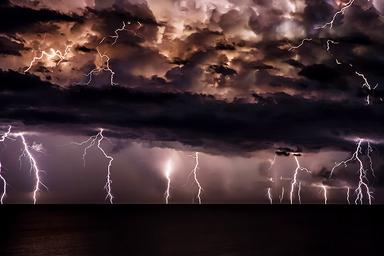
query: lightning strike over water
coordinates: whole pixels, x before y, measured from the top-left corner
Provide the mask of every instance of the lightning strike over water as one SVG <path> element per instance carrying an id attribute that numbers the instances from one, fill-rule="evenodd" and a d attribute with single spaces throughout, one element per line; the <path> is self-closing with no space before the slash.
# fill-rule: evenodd
<path id="1" fill-rule="evenodd" d="M 351 188 L 347 187 L 346 200 L 349 205 L 350 203 L 350 198 L 349 200 L 350 196 L 350 189 Z"/>
<path id="2" fill-rule="evenodd" d="M 33 194 L 33 201 L 35 205 L 37 201 L 37 194 L 40 190 L 40 186 L 47 188 L 42 182 L 41 180 L 40 173 L 42 172 L 38 166 L 36 159 L 35 159 L 30 150 L 30 147 L 26 141 L 24 134 L 25 133 L 14 133 L 16 134 L 12 134 L 16 137 L 20 137 L 22 141 L 22 143 L 24 147 L 24 152 L 30 162 L 31 168 L 34 172 L 35 176 L 35 184 Z"/>
<path id="3" fill-rule="evenodd" d="M 0 200 L 0 203 L 3 204 L 4 199 L 6 195 L 7 185 L 6 179 L 4 177 L 2 171 L 2 165 L 0 161 L 0 179 L 2 180 L 3 184 L 3 189 Z"/>
<path id="4" fill-rule="evenodd" d="M 102 154 L 108 161 L 107 171 L 106 178 L 106 182 L 104 188 L 107 191 L 106 200 L 109 200 L 110 204 L 113 204 L 113 201 L 114 197 L 112 193 L 112 186 L 111 171 L 112 163 L 114 159 L 114 158 L 106 153 L 101 144 L 105 138 L 103 134 L 104 130 L 105 129 L 100 129 L 99 133 L 80 143 L 73 142 L 71 143 L 79 146 L 83 146 L 86 145 L 83 152 L 82 156 L 84 165 L 85 167 L 85 160 L 87 155 L 87 151 L 91 148 L 96 145 L 98 149 Z"/>
<path id="5" fill-rule="evenodd" d="M 302 185 L 301 187 L 302 183 L 300 181 L 299 183 L 297 192 L 299 203 L 300 205 L 301 203 L 301 189 Z"/>
<path id="6" fill-rule="evenodd" d="M 297 155 L 294 155 L 294 158 L 297 165 L 296 169 L 295 169 L 291 185 L 290 198 L 290 203 L 293 204 L 293 196 L 294 190 L 297 185 L 297 178 L 299 171 L 304 171 L 308 173 L 311 173 L 309 169 L 301 167 L 299 160 Z M 298 197 L 300 204 L 301 202 L 301 194 L 300 196 L 301 188 L 301 183 L 298 185 L 300 185 L 298 191 Z"/>
<path id="7" fill-rule="evenodd" d="M 283 202 L 285 190 L 283 186 L 281 192 L 281 193 L 279 197 L 280 203 L 282 203 Z"/>
<path id="8" fill-rule="evenodd" d="M 169 204 L 170 193 L 171 179 L 171 175 L 173 170 L 172 161 L 173 160 L 169 159 L 166 164 L 164 174 L 167 181 L 167 185 L 166 190 L 164 194 L 165 198 L 165 203 L 168 204 Z"/>
<path id="9" fill-rule="evenodd" d="M 201 185 L 199 181 L 197 176 L 197 172 L 199 168 L 199 154 L 200 153 L 196 152 L 194 157 L 195 161 L 195 165 L 193 170 L 192 170 L 194 178 L 194 180 L 197 186 L 198 190 L 197 197 L 199 204 L 201 204 L 201 196 L 202 190 L 203 190 Z"/>
<path id="10" fill-rule="evenodd" d="M 3 204 L 4 199 L 6 195 L 7 189 L 7 182 L 4 176 L 3 175 L 2 168 L 2 164 L 0 161 L 0 179 L 2 180 L 3 184 L 3 189 L 0 200 L 0 203 Z M 3 134 L 2 134 L 0 138 L 0 142 L 4 142 L 6 138 L 7 139 L 11 132 L 11 126 L 9 126 L 7 131 Z"/>
<path id="11" fill-rule="evenodd" d="M 359 176 L 357 188 L 355 190 L 356 195 L 355 204 L 364 204 L 364 195 L 366 195 L 368 203 L 372 205 L 373 194 L 368 185 L 367 171 L 364 167 L 363 161 L 360 157 L 360 154 L 362 154 L 362 144 L 365 140 L 359 140 L 355 151 L 349 159 L 340 162 L 335 164 L 331 171 L 330 176 L 331 177 L 336 169 L 342 165 L 347 167 L 350 162 L 356 161 L 359 166 L 358 172 Z M 372 149 L 369 143 L 368 144 L 367 156 L 371 164 L 370 150 Z M 349 187 L 347 193 L 347 199 L 349 203 Z M 373 169 L 372 165 L 369 167 Z"/>
<path id="12" fill-rule="evenodd" d="M 6 138 L 11 139 L 13 139 L 10 137 L 19 138 L 21 139 L 23 145 L 23 149 L 22 153 L 19 158 L 20 159 L 23 157 L 27 157 L 30 163 L 30 170 L 35 172 L 34 173 L 35 179 L 35 183 L 33 191 L 33 203 L 36 204 L 37 202 L 37 196 L 41 186 L 45 187 L 47 190 L 47 187 L 42 183 L 41 179 L 40 174 L 42 171 L 38 166 L 37 162 L 35 158 L 30 151 L 31 147 L 34 151 L 35 150 L 34 148 L 29 146 L 25 138 L 25 133 L 19 132 L 21 133 L 13 133 L 11 132 L 12 126 L 8 126 L 8 131 L 1 136 L 0 141 L 0 142 L 4 142 Z M 5 179 L 2 175 L 2 166 L 0 162 L 0 178 L 3 182 L 3 192 L 1 198 L 1 205 L 3 202 L 4 198 L 6 194 L 6 189 L 7 183 Z"/>
<path id="13" fill-rule="evenodd" d="M 328 200 L 327 193 L 327 189 L 325 185 L 320 186 L 322 187 L 324 199 L 324 204 L 326 205 Z"/>
<path id="14" fill-rule="evenodd" d="M 271 192 L 271 188 L 268 188 L 267 191 L 267 195 L 271 205 L 272 203 L 273 205 L 273 201 Z"/>

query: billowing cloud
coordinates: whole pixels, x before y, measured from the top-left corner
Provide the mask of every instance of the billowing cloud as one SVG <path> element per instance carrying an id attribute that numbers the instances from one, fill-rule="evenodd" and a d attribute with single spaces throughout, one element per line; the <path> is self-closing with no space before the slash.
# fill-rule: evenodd
<path id="1" fill-rule="evenodd" d="M 123 146 L 128 141 L 138 141 L 162 148 L 171 147 L 183 150 L 195 150 L 220 157 L 249 157 L 261 154 L 264 150 L 276 153 L 283 163 L 302 153 L 319 154 L 320 161 L 336 160 L 330 151 L 343 158 L 362 138 L 380 152 L 384 139 L 382 119 L 384 91 L 383 86 L 384 23 L 382 1 L 355 1 L 349 6 L 346 0 L 275 0 L 271 1 L 237 0 L 163 0 L 84 0 L 80 1 L 8 0 L 0 3 L 0 12 L 4 20 L 13 21 L 0 23 L 0 104 L 2 128 L 11 123 L 17 129 L 70 136 L 93 135 L 96 129 L 103 127 L 107 136 L 116 142 L 112 151 L 117 154 L 127 149 Z M 314 167 L 316 172 L 301 180 L 317 188 L 321 184 L 342 187 L 353 182 L 340 170 L 342 181 L 329 179 L 329 164 L 320 164 Z M 262 178 L 254 181 L 267 184 L 265 171 L 268 162 L 258 163 Z M 335 16 L 340 9 L 349 7 Z"/>

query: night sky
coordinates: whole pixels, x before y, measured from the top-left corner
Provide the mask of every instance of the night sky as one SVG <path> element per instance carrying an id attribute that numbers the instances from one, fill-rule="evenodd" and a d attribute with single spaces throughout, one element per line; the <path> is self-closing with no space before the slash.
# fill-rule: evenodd
<path id="1" fill-rule="evenodd" d="M 384 107 L 384 0 L 90 0 L 9 0 L 0 2 L 0 153 L 1 171 L 0 194 L 6 190 L 2 203 L 33 203 L 33 192 L 38 203 L 165 203 L 168 178 L 170 183 L 169 203 L 199 203 L 199 194 L 202 203 L 302 203 L 379 204 L 384 202 Z"/>

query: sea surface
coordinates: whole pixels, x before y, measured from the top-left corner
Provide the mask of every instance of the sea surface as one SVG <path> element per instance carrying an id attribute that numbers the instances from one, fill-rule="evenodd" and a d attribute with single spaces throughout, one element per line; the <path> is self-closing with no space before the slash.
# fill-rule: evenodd
<path id="1" fill-rule="evenodd" d="M 55 255 L 174 255 L 182 256 L 197 255 L 205 256 L 274 255 L 383 255 L 383 232 L 384 206 L 378 206 L 338 206 L 242 205 L 210 205 L 206 206 L 190 205 L 63 205 L 5 205 L 0 207 L 0 255 L 30 256 Z"/>

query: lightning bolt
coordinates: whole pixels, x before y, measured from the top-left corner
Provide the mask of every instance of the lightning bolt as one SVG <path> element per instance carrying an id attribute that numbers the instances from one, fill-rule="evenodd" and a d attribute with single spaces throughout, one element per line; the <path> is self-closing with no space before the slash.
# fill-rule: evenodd
<path id="1" fill-rule="evenodd" d="M 292 46 L 287 50 L 291 51 L 295 50 L 299 48 L 304 45 L 305 42 L 309 42 L 313 40 L 312 38 L 304 38 L 301 42 L 301 43 L 295 46 Z"/>
<path id="2" fill-rule="evenodd" d="M 113 36 L 108 36 L 113 39 L 115 40 L 113 42 L 112 45 L 116 44 L 117 41 L 119 37 L 119 32 L 122 31 L 126 30 L 126 25 L 125 21 L 121 22 L 123 23 L 122 27 L 117 29 L 114 31 L 115 35 Z M 100 42 L 99 44 L 100 44 L 108 37 L 104 37 Z M 130 24 L 130 22 L 127 23 Z"/>
<path id="3" fill-rule="evenodd" d="M 59 60 L 56 64 L 56 66 L 59 66 L 66 58 L 72 47 L 72 45 L 67 45 L 65 50 L 63 54 L 60 50 L 56 50 L 52 48 L 51 48 L 49 52 L 47 51 L 41 51 L 41 52 L 40 56 L 35 56 L 30 63 L 30 64 L 27 69 L 24 70 L 24 74 L 25 73 L 31 70 L 33 66 L 36 62 L 41 60 L 45 57 L 49 60 L 54 60 L 52 59 L 58 58 Z"/>
<path id="4" fill-rule="evenodd" d="M 86 76 L 89 77 L 88 82 L 87 80 L 86 85 L 90 85 L 91 81 L 92 82 L 94 74 L 97 74 L 104 71 L 110 73 L 110 84 L 113 85 L 118 85 L 118 84 L 114 82 L 114 78 L 115 72 L 111 69 L 110 64 L 110 57 L 104 53 L 102 54 L 99 50 L 97 46 L 96 49 L 100 58 L 103 62 L 103 65 L 99 67 L 96 67 L 87 74 Z M 102 60 L 106 59 L 105 60 L 105 61 Z"/>
<path id="5" fill-rule="evenodd" d="M 6 180 L 2 174 L 2 165 L 0 161 L 0 179 L 2 180 L 3 184 L 3 191 L 1 195 L 0 202 L 2 205 L 4 200 L 4 199 L 6 195 L 7 189 L 7 184 Z"/>
<path id="6" fill-rule="evenodd" d="M 38 166 L 36 159 L 35 159 L 30 150 L 30 146 L 28 146 L 28 144 L 25 138 L 25 134 L 23 133 L 15 133 L 14 136 L 17 137 L 21 138 L 22 143 L 24 148 L 23 149 L 23 155 L 27 157 L 29 159 L 31 168 L 34 172 L 35 178 L 35 184 L 33 194 L 33 203 L 36 204 L 37 200 L 37 194 L 40 190 L 40 186 L 47 188 L 42 182 L 41 180 L 40 173 L 42 172 Z"/>
<path id="7" fill-rule="evenodd" d="M 115 73 L 110 66 L 110 57 L 105 53 L 101 53 L 98 47 L 96 47 L 96 49 L 100 58 L 103 62 L 103 64 L 99 67 L 97 67 L 97 66 L 93 69 L 87 74 L 85 75 L 89 78 L 88 81 L 84 84 L 88 85 L 92 82 L 93 78 L 94 75 L 102 72 L 106 72 L 110 73 L 110 84 L 113 85 L 118 85 L 118 83 L 115 83 L 114 80 Z M 126 26 L 131 24 L 131 22 L 127 22 L 127 24 L 124 20 L 122 23 L 122 27 L 115 30 L 114 33 L 116 35 L 104 37 L 99 43 L 99 45 L 103 43 L 107 38 L 111 38 L 113 39 L 112 46 L 116 44 L 120 36 L 119 32 L 124 31 L 129 31 L 133 32 L 136 36 L 140 36 L 134 31 L 126 29 Z M 139 26 L 140 27 L 136 29 L 140 29 L 143 25 L 139 22 L 138 21 Z"/>
<path id="8" fill-rule="evenodd" d="M 285 190 L 283 186 L 281 192 L 281 193 L 279 197 L 280 203 L 282 203 L 283 202 Z"/>
<path id="9" fill-rule="evenodd" d="M 167 181 L 167 185 L 165 193 L 164 192 L 165 198 L 165 203 L 168 204 L 169 204 L 170 193 L 171 177 L 172 169 L 173 171 L 172 165 L 172 161 L 173 160 L 169 159 L 166 164 L 165 169 L 165 170 L 164 174 Z"/>
<path id="10" fill-rule="evenodd" d="M 84 150 L 83 151 L 82 157 L 84 165 L 85 166 L 86 157 L 87 155 L 87 151 L 91 148 L 96 145 L 97 148 L 108 161 L 108 164 L 106 173 L 106 182 L 104 188 L 106 191 L 106 200 L 109 200 L 110 204 L 113 204 L 113 201 L 114 197 L 112 193 L 112 186 L 111 171 L 112 163 L 114 159 L 114 158 L 106 153 L 101 144 L 105 138 L 103 134 L 104 130 L 104 129 L 101 128 L 97 134 L 80 143 L 73 142 L 71 143 L 80 146 L 85 146 Z"/>
<path id="11" fill-rule="evenodd" d="M 297 193 L 299 202 L 300 205 L 301 203 L 301 189 L 302 185 L 301 187 L 301 182 L 299 182 Z"/>
<path id="12" fill-rule="evenodd" d="M 378 84 L 377 83 L 375 87 L 373 87 L 371 86 L 364 74 L 360 73 L 356 71 L 355 70 L 355 74 L 362 78 L 364 82 L 362 86 L 363 88 L 365 87 L 370 91 L 371 91 L 377 88 Z M 367 95 L 366 100 L 368 106 L 370 103 L 370 95 Z"/>
<path id="13" fill-rule="evenodd" d="M 349 187 L 345 187 L 347 188 L 346 196 L 346 200 L 348 203 L 349 205 L 350 203 L 350 198 L 349 200 L 350 196 L 350 188 Z"/>
<path id="14" fill-rule="evenodd" d="M 7 189 L 7 182 L 5 178 L 2 174 L 2 164 L 0 161 L 0 179 L 2 180 L 3 184 L 3 189 L 0 200 L 0 203 L 3 204 L 4 199 L 6 195 Z M 7 131 L 3 134 L 2 134 L 0 138 L 0 142 L 4 142 L 6 138 L 7 139 L 11 132 L 11 126 L 9 126 Z"/>
<path id="15" fill-rule="evenodd" d="M 293 196 L 294 190 L 297 185 L 297 178 L 299 171 L 304 171 L 308 173 L 312 173 L 306 168 L 302 168 L 297 155 L 294 155 L 294 158 L 297 165 L 296 169 L 295 169 L 291 185 L 290 197 L 290 201 L 292 205 L 293 203 Z M 299 185 L 298 193 L 298 197 L 300 204 L 301 202 L 301 197 L 300 193 L 301 189 L 301 182 Z"/>
<path id="16" fill-rule="evenodd" d="M 356 160 L 359 166 L 358 172 L 359 174 L 359 181 L 356 189 L 355 190 L 356 195 L 355 204 L 359 204 L 357 203 L 363 204 L 364 196 L 365 193 L 369 204 L 372 204 L 373 193 L 370 189 L 367 183 L 368 181 L 367 175 L 367 171 L 364 167 L 364 165 L 363 160 L 359 157 L 362 152 L 362 144 L 365 140 L 360 139 L 357 144 L 356 150 L 355 151 L 349 159 L 339 162 L 335 164 L 331 171 L 330 176 L 331 177 L 336 169 L 342 165 L 346 166 L 347 167 L 349 163 Z M 371 160 L 370 153 L 372 149 L 369 143 L 368 144 L 368 154 L 370 161 L 372 164 Z M 348 203 L 349 201 L 349 187 L 348 190 L 347 197 Z M 373 165 L 370 165 L 370 169 L 372 167 L 373 170 Z"/>
<path id="17" fill-rule="evenodd" d="M 201 196 L 202 190 L 203 190 L 201 185 L 197 177 L 197 172 L 199 168 L 199 154 L 200 153 L 196 152 L 194 157 L 195 161 L 195 165 L 193 170 L 192 170 L 195 183 L 196 183 L 198 189 L 197 198 L 200 205 L 201 203 Z"/>
<path id="18" fill-rule="evenodd" d="M 113 39 L 113 41 L 111 45 L 115 45 L 120 37 L 119 32 L 126 31 L 129 31 L 133 33 L 137 36 L 139 35 L 135 32 L 137 31 L 127 30 L 126 27 L 126 26 L 131 24 L 131 22 L 129 21 L 126 23 L 124 20 L 122 23 L 122 26 L 114 31 L 114 34 L 116 35 L 104 37 L 100 42 L 99 44 L 102 44 L 108 37 Z M 137 28 L 137 30 L 141 28 L 143 25 L 139 22 L 137 22 L 139 26 L 139 28 Z"/>
<path id="19" fill-rule="evenodd" d="M 347 4 L 338 11 L 335 13 L 331 20 L 323 25 L 315 27 L 317 28 L 315 29 L 324 29 L 329 26 L 331 30 L 333 27 L 334 23 L 336 19 L 339 15 L 343 15 L 347 9 L 351 7 L 355 1 L 356 0 L 350 0 Z"/>
<path id="20" fill-rule="evenodd" d="M 340 43 L 332 40 L 327 40 L 326 45 L 327 45 L 326 49 L 329 53 L 330 49 L 330 44 L 336 44 L 336 45 Z"/>
<path id="21" fill-rule="evenodd" d="M 325 185 L 320 186 L 322 187 L 324 199 L 324 204 L 326 205 L 328 200 L 327 193 L 327 189 Z"/>
<path id="22" fill-rule="evenodd" d="M 344 14 L 346 10 L 352 6 L 355 1 L 356 0 L 350 0 L 349 2 L 345 4 L 345 6 L 335 13 L 332 19 L 328 22 L 321 26 L 317 26 L 316 29 L 324 29 L 329 26 L 331 30 L 332 29 L 335 21 L 338 16 Z M 378 87 L 378 84 L 374 87 L 373 88 L 366 78 L 365 75 L 359 72 L 355 71 L 355 74 L 362 78 L 364 82 L 362 86 L 364 88 L 366 87 L 370 92 Z M 306 42 L 314 40 L 311 38 L 304 38 L 301 42 L 301 43 L 296 46 L 289 47 L 289 51 L 292 51 L 297 49 L 301 47 Z M 332 40 L 327 40 L 326 45 L 326 49 L 329 53 L 330 51 L 330 44 L 338 44 L 340 43 Z M 371 101 L 370 102 L 370 97 L 369 93 L 366 97 L 366 101 L 367 105 L 370 105 Z M 336 57 L 335 60 L 338 66 L 342 64 Z M 354 67 L 350 64 L 349 65 L 350 67 Z"/>
<path id="23" fill-rule="evenodd" d="M 273 201 L 271 193 L 271 188 L 268 188 L 267 191 L 267 196 L 270 202 L 270 204 L 273 204 Z"/>
<path id="24" fill-rule="evenodd" d="M 41 179 L 40 174 L 42 171 L 38 166 L 37 162 L 30 150 L 31 147 L 35 151 L 37 149 L 29 146 L 25 138 L 25 133 L 20 132 L 18 133 L 11 133 L 12 126 L 8 126 L 8 131 L 1 136 L 0 141 L 0 142 L 4 142 L 6 138 L 12 139 L 9 137 L 19 138 L 21 139 L 23 146 L 23 150 L 21 155 L 19 159 L 23 157 L 27 157 L 30 163 L 30 171 L 34 170 L 35 179 L 35 183 L 33 193 L 33 203 L 36 204 L 37 200 L 37 195 L 40 190 L 40 186 L 47 188 L 42 182 Z M 3 204 L 3 201 L 6 195 L 6 189 L 7 183 L 5 179 L 2 175 L 2 166 L 0 162 L 0 179 L 2 180 L 3 184 L 3 191 L 0 200 L 1 204 Z M 39 150 L 41 148 L 39 147 L 38 147 Z M 38 144 L 33 144 L 36 145 Z"/>
<path id="25" fill-rule="evenodd" d="M 355 74 L 361 78 L 362 78 L 363 81 L 362 88 L 367 88 L 370 92 L 374 90 L 378 87 L 378 85 L 377 83 L 374 87 L 372 86 L 371 85 L 368 80 L 364 74 L 357 71 L 354 71 Z M 327 49 L 326 47 L 327 52 L 330 52 L 330 44 L 339 44 L 338 42 L 331 40 L 327 40 Z M 369 93 L 366 97 L 366 101 L 367 105 L 370 105 L 370 97 Z M 343 64 L 336 58 L 335 59 L 336 63 L 339 65 Z M 352 68 L 353 68 L 353 65 L 351 64 L 348 65 Z"/>

